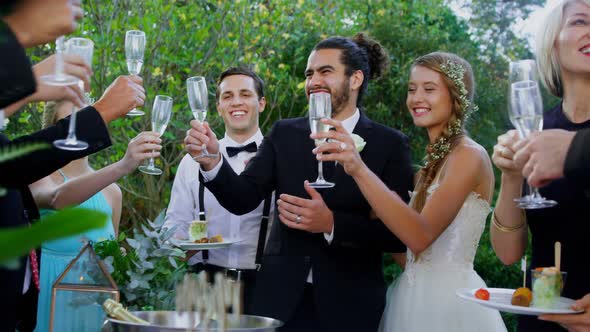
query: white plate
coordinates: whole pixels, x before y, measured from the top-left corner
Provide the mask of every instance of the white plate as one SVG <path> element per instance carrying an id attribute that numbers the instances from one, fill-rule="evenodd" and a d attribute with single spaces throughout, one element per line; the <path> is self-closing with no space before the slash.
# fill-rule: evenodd
<path id="1" fill-rule="evenodd" d="M 525 307 L 512 305 L 511 302 L 512 295 L 514 291 L 513 289 L 494 288 L 484 288 L 490 292 L 490 299 L 487 301 L 476 298 L 474 294 L 479 289 L 472 289 L 462 288 L 457 290 L 456 291 L 456 295 L 461 298 L 490 308 L 496 309 L 500 311 L 523 315 L 531 315 L 536 316 L 544 314 L 573 314 L 583 312 L 583 310 L 577 311 L 570 309 L 571 305 L 573 305 L 575 301 L 568 298 L 561 297 L 555 305 L 551 308 L 547 308 Z"/>
<path id="2" fill-rule="evenodd" d="M 226 248 L 236 243 L 244 241 L 240 239 L 224 239 L 224 242 L 208 243 L 196 243 L 189 241 L 179 241 L 179 247 L 184 250 L 205 250 L 222 248 Z"/>

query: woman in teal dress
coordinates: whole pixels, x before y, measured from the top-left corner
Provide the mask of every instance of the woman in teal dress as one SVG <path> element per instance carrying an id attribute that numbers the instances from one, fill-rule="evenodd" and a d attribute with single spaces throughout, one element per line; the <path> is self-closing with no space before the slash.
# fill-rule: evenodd
<path id="1" fill-rule="evenodd" d="M 54 283 L 73 259 L 77 256 L 83 246 L 89 241 L 96 242 L 116 237 L 121 214 L 122 198 L 121 190 L 115 183 L 119 178 L 134 171 L 144 159 L 159 156 L 160 140 L 156 132 L 143 132 L 131 141 L 124 157 L 117 162 L 97 171 L 91 168 L 87 157 L 73 161 L 54 173 L 31 185 L 31 190 L 42 216 L 52 213 L 56 210 L 73 205 L 107 213 L 110 221 L 103 228 L 90 231 L 71 237 L 45 243 L 42 245 L 40 273 L 40 290 L 38 304 L 36 332 L 49 332 L 52 289 Z M 104 315 L 100 303 L 77 305 L 70 301 L 73 306 L 61 305 L 55 309 L 53 327 L 53 331 L 100 331 L 101 324 L 95 325 Z M 43 125 L 48 126 L 71 114 L 73 105 L 67 101 L 54 104 L 47 104 L 44 114 Z"/>

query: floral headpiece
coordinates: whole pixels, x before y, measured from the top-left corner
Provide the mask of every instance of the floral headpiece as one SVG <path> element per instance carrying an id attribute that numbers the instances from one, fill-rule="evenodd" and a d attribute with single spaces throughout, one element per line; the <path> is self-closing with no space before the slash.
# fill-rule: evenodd
<path id="1" fill-rule="evenodd" d="M 458 87 L 460 94 L 460 100 L 461 108 L 460 112 L 463 114 L 463 118 L 466 119 L 471 115 L 471 113 L 475 112 L 479 109 L 477 105 L 473 104 L 468 97 L 468 91 L 463 80 L 466 70 L 464 66 L 456 62 L 450 61 L 452 60 L 447 60 L 446 62 L 440 65 L 440 67 L 443 72 L 448 78 L 452 80 L 454 84 Z"/>

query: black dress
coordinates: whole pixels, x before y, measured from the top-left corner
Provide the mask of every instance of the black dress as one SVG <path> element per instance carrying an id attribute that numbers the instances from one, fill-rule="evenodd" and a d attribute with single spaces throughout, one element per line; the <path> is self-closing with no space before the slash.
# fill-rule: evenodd
<path id="1" fill-rule="evenodd" d="M 577 182 L 582 182 L 584 187 L 590 188 L 590 172 L 587 171 L 590 169 L 590 128 L 578 131 L 569 148 L 565 162 L 564 169 L 565 177 L 573 179 Z"/>
<path id="2" fill-rule="evenodd" d="M 550 208 L 526 211 L 527 219 L 532 237 L 532 257 L 531 268 L 554 266 L 554 243 L 560 240 L 562 247 L 561 269 L 567 273 L 563 292 L 563 296 L 573 299 L 579 299 L 590 292 L 590 262 L 588 244 L 590 233 L 590 190 L 584 188 L 583 182 L 577 181 L 573 178 L 563 178 L 554 181 L 547 186 L 540 189 L 541 195 L 559 203 L 554 207 Z M 570 131 L 577 131 L 590 127 L 590 120 L 582 123 L 573 123 L 564 115 L 561 104 L 544 114 L 543 129 L 562 129 Z M 558 324 L 540 321 L 534 316 L 519 316 L 518 331 L 542 332 L 551 331 L 565 331 Z M 530 288 L 530 274 L 529 272 L 528 281 Z"/>

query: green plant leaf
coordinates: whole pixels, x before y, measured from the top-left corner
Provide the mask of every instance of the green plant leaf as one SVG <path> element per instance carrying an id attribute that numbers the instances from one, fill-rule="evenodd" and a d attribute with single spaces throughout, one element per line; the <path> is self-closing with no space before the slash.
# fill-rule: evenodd
<path id="1" fill-rule="evenodd" d="M 43 242 L 74 235 L 79 234 L 91 229 L 103 227 L 109 217 L 104 213 L 82 208 L 68 208 L 57 212 L 31 225 L 31 227 L 26 226 L 0 230 L 0 262 L 24 255 L 32 249 L 40 246 Z"/>

